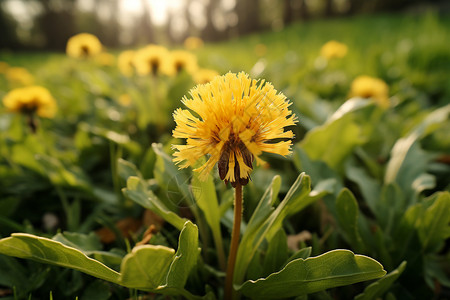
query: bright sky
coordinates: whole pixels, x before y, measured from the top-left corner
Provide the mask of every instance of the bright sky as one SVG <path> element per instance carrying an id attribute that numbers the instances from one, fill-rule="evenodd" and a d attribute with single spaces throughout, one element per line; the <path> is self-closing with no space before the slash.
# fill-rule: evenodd
<path id="1" fill-rule="evenodd" d="M 152 20 L 155 24 L 163 24 L 166 20 L 168 11 L 172 9 L 176 10 L 183 6 L 183 0 L 143 0 L 149 2 L 151 10 L 151 14 Z M 130 13 L 131 14 L 139 14 L 142 10 L 142 0 L 121 0 L 121 11 Z"/>

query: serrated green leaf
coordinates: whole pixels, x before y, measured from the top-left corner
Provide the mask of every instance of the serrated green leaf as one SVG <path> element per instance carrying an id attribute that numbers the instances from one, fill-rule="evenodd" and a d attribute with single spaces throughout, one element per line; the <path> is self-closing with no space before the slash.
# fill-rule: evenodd
<path id="1" fill-rule="evenodd" d="M 368 300 L 379 299 L 392 285 L 403 272 L 406 267 L 406 261 L 403 261 L 397 268 L 375 282 L 371 284 L 365 288 L 364 292 L 358 295 L 353 299 L 357 300 Z"/>
<path id="2" fill-rule="evenodd" d="M 142 206 L 151 210 L 160 216 L 175 227 L 181 230 L 187 220 L 178 216 L 177 214 L 169 210 L 158 198 L 152 191 L 147 188 L 147 184 L 144 180 L 134 176 L 130 176 L 127 181 L 127 187 L 122 190 L 125 196 L 129 198 Z"/>
<path id="3" fill-rule="evenodd" d="M 28 259 L 40 262 L 64 267 L 71 268 L 110 282 L 118 283 L 119 277 L 119 273 L 109 268 L 103 264 L 95 260 L 88 257 L 80 251 L 74 248 L 62 244 L 62 243 L 45 238 L 23 233 L 14 233 L 11 237 L 5 238 L 0 240 L 0 253 L 11 256 Z"/>
<path id="4" fill-rule="evenodd" d="M 289 263 L 281 271 L 272 274 L 265 278 L 247 281 L 236 289 L 241 292 L 246 296 L 255 299 L 277 299 L 298 296 L 312 293 L 335 287 L 352 284 L 373 279 L 378 278 L 386 274 L 381 264 L 371 258 L 361 255 L 356 255 L 352 252 L 348 250 L 334 250 L 318 256 L 306 259 L 297 259 Z"/>

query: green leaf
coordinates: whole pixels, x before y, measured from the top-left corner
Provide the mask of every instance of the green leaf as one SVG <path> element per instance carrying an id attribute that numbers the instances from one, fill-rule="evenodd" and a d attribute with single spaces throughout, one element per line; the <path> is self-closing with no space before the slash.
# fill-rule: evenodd
<path id="1" fill-rule="evenodd" d="M 198 230 L 196 225 L 188 220 L 180 233 L 178 249 L 176 253 L 173 249 L 164 246 L 146 245 L 135 247 L 130 254 L 126 255 L 121 266 L 121 271 L 120 284 L 130 288 L 156 292 L 164 294 L 173 294 L 184 293 L 183 288 L 190 272 L 196 264 L 198 255 Z"/>
<path id="2" fill-rule="evenodd" d="M 262 276 L 266 276 L 278 270 L 282 267 L 284 262 L 288 259 L 288 254 L 287 237 L 285 231 L 281 228 L 273 237 L 268 243 L 268 248 L 265 257 L 263 267 L 263 272 Z"/>
<path id="3" fill-rule="evenodd" d="M 189 221 L 187 221 L 184 227 L 179 236 L 178 249 L 176 253 L 167 275 L 165 286 L 170 287 L 176 287 L 183 288 L 188 278 L 190 272 L 196 264 L 199 253 L 198 244 L 198 230 L 196 225 Z"/>
<path id="4" fill-rule="evenodd" d="M 59 233 L 54 236 L 52 240 L 60 242 L 65 245 L 79 250 L 88 256 L 109 266 L 112 265 L 120 265 L 123 258 L 123 254 L 111 251 L 101 251 L 103 247 L 98 236 L 93 232 L 86 235 L 81 233 L 71 232 L 65 232 L 63 233 Z"/>
<path id="5" fill-rule="evenodd" d="M 119 273 L 111 269 L 99 262 L 88 257 L 80 251 L 74 248 L 62 244 L 62 243 L 45 238 L 23 233 L 14 233 L 11 237 L 5 238 L 0 240 L 0 253 L 11 256 L 28 259 L 40 262 L 74 269 L 107 281 L 118 283 L 119 277 Z"/>
<path id="6" fill-rule="evenodd" d="M 191 194 L 189 190 L 189 179 L 186 173 L 182 172 L 177 168 L 173 162 L 171 157 L 164 152 L 162 144 L 153 143 L 152 147 L 156 155 L 157 155 L 156 160 L 154 172 L 155 179 L 159 182 L 160 185 L 165 184 L 165 189 L 169 192 L 176 193 L 180 192 L 183 199 L 190 205 L 193 200 Z"/>
<path id="7" fill-rule="evenodd" d="M 191 183 L 192 187 L 192 191 L 196 200 L 197 205 L 202 211 L 207 223 L 211 229 L 219 261 L 220 266 L 222 269 L 226 269 L 226 261 L 222 238 L 220 222 L 221 218 L 221 212 L 216 193 L 213 177 L 209 175 L 206 180 L 199 180 L 199 173 L 195 172 Z"/>
<path id="8" fill-rule="evenodd" d="M 399 266 L 399 267 L 378 280 L 365 288 L 364 292 L 358 295 L 353 299 L 357 300 L 368 300 L 379 299 L 392 285 L 403 272 L 406 267 L 406 261 L 403 261 Z"/>
<path id="9" fill-rule="evenodd" d="M 203 212 L 206 220 L 208 224 L 214 232 L 220 232 L 220 213 L 218 201 L 215 188 L 214 183 L 212 176 L 208 176 L 208 178 L 203 181 L 198 178 L 199 177 L 198 173 L 195 173 L 191 183 L 192 185 L 192 191 L 196 200 L 197 205 Z"/>
<path id="10" fill-rule="evenodd" d="M 426 171 L 427 162 L 432 156 L 421 150 L 418 144 L 418 140 L 435 131 L 448 121 L 448 117 L 450 113 L 450 105 L 447 105 L 432 112 L 406 136 L 398 140 L 393 147 L 391 153 L 391 158 L 388 163 L 385 175 L 385 183 L 391 183 L 395 181 L 404 189 L 411 189 L 413 181 Z M 427 184 L 429 185 L 429 180 Z"/>
<path id="11" fill-rule="evenodd" d="M 147 188 L 147 183 L 142 179 L 134 176 L 130 176 L 127 181 L 127 187 L 122 190 L 126 197 L 127 197 L 134 201 L 140 205 L 151 210 L 160 216 L 175 227 L 181 230 L 187 220 L 178 216 L 178 215 L 168 209 L 158 198 L 152 191 Z"/>
<path id="12" fill-rule="evenodd" d="M 418 227 L 419 237 L 421 241 L 423 249 L 427 251 L 436 251 L 448 236 L 450 224 L 450 192 L 438 192 L 429 197 L 426 202 L 433 203 L 425 209 L 423 217 L 419 219 L 416 226 Z"/>
<path id="13" fill-rule="evenodd" d="M 336 207 L 337 219 L 340 227 L 343 231 L 346 238 L 349 244 L 356 250 L 361 251 L 365 248 L 359 232 L 358 227 L 358 221 L 359 209 L 358 204 L 354 196 L 351 191 L 346 188 L 344 188 L 337 197 L 336 202 Z"/>
<path id="14" fill-rule="evenodd" d="M 83 252 L 97 251 L 102 249 L 102 245 L 98 236 L 93 232 L 87 235 L 86 234 L 70 232 L 65 232 L 63 233 L 59 233 L 54 236 L 52 240 L 60 242 L 65 245 L 70 247 L 75 248 Z"/>
<path id="15" fill-rule="evenodd" d="M 119 158 L 117 162 L 118 173 L 119 177 L 126 181 L 129 177 L 134 176 L 138 177 L 142 179 L 144 179 L 143 178 L 140 172 L 134 164 L 125 160 L 121 158 Z"/>
<path id="16" fill-rule="evenodd" d="M 377 212 L 376 208 L 379 201 L 381 186 L 379 182 L 371 176 L 368 173 L 366 169 L 362 167 L 360 163 L 355 158 L 351 157 L 345 164 L 346 174 L 347 177 L 358 185 L 360 189 L 365 201 L 375 215 Z"/>
<path id="17" fill-rule="evenodd" d="M 299 258 L 306 259 L 310 256 L 312 251 L 312 247 L 306 247 L 301 249 L 300 249 L 296 252 L 284 263 L 283 267 L 289 262 Z"/>
<path id="18" fill-rule="evenodd" d="M 174 249 L 158 245 L 142 245 L 133 248 L 132 252 L 126 255 L 123 260 L 121 265 L 120 284 L 130 288 L 134 288 L 144 290 L 152 290 L 156 289 L 163 284 L 166 277 L 175 252 Z"/>
<path id="19" fill-rule="evenodd" d="M 309 131 L 299 145 L 306 153 L 311 160 L 321 160 L 335 170 L 339 170 L 346 158 L 356 146 L 364 144 L 366 139 L 362 134 L 363 129 L 354 122 L 352 115 L 348 114 L 329 123 L 326 123 Z"/>
<path id="20" fill-rule="evenodd" d="M 277 299 L 298 296 L 312 293 L 339 286 L 348 285 L 381 277 L 386 274 L 381 264 L 371 258 L 361 255 L 356 255 L 352 252 L 348 250 L 334 250 L 318 256 L 306 259 L 297 259 L 289 263 L 281 271 L 272 274 L 265 278 L 247 281 L 236 289 L 242 292 L 245 296 L 257 299 Z"/>
<path id="21" fill-rule="evenodd" d="M 285 217 L 298 211 L 315 201 L 317 198 L 308 196 L 311 190 L 310 177 L 302 173 L 298 177 L 282 201 L 275 209 L 270 206 L 273 204 L 272 191 L 272 185 L 266 192 L 251 218 L 240 243 L 237 255 L 234 278 L 233 282 L 238 283 L 242 282 L 249 264 L 254 254 L 264 240 L 271 240 L 272 238 L 281 227 Z"/>

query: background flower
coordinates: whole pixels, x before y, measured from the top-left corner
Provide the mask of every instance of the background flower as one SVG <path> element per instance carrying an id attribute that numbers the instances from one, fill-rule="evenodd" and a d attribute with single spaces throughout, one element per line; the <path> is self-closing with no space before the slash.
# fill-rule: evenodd
<path id="1" fill-rule="evenodd" d="M 54 117 L 57 108 L 56 106 L 56 102 L 50 92 L 46 88 L 39 86 L 31 86 L 27 87 L 14 89 L 4 96 L 3 101 L 4 104 L 7 109 L 13 112 L 17 112 L 26 114 L 35 113 L 41 117 L 50 118 Z"/>
<path id="2" fill-rule="evenodd" d="M 354 79 L 351 85 L 351 90 L 350 95 L 353 97 L 371 98 L 377 102 L 381 107 L 385 108 L 389 107 L 389 88 L 386 83 L 382 80 L 378 78 L 370 77 L 371 76 L 362 75 Z"/>
<path id="3" fill-rule="evenodd" d="M 91 34 L 87 33 L 81 33 L 71 37 L 68 41 L 66 47 L 66 52 L 68 56 L 76 58 L 85 58 L 94 56 L 98 54 L 102 51 L 102 45 L 99 39 L 95 36 Z"/>

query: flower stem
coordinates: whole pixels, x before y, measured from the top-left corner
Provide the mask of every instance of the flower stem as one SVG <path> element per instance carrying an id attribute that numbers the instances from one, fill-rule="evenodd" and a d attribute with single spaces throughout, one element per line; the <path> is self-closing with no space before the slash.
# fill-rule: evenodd
<path id="1" fill-rule="evenodd" d="M 242 186 L 237 182 L 235 189 L 234 217 L 230 248 L 226 275 L 225 290 L 225 299 L 232 299 L 234 294 L 233 287 L 233 283 L 234 271 L 236 259 L 240 236 L 240 229 L 242 214 L 242 204 L 243 200 L 242 193 Z"/>

